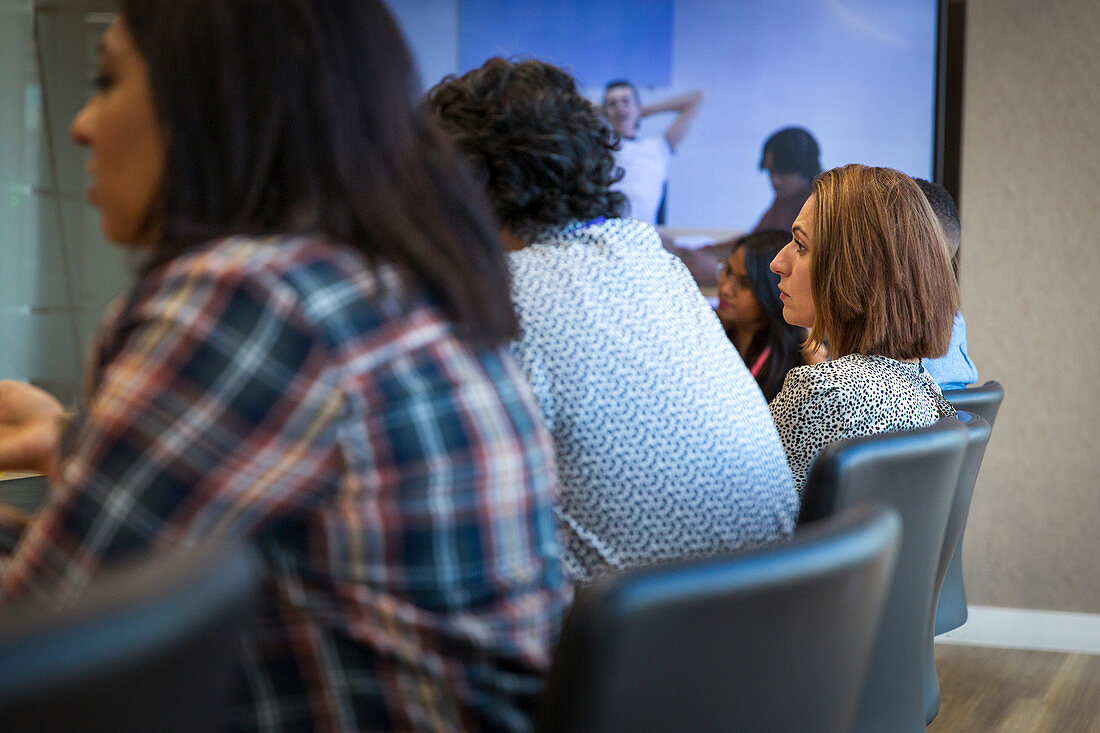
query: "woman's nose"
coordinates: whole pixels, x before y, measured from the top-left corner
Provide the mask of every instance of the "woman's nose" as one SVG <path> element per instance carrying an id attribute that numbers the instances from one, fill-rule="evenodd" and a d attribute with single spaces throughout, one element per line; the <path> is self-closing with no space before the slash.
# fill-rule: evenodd
<path id="1" fill-rule="evenodd" d="M 70 127 L 70 136 L 74 143 L 82 146 L 86 146 L 90 144 L 91 136 L 91 113 L 90 109 L 92 102 L 87 102 L 74 117 Z"/>
<path id="2" fill-rule="evenodd" d="M 782 258 L 787 250 L 786 245 L 773 259 L 768 268 L 773 272 L 782 276 L 785 272 L 782 265 Z"/>

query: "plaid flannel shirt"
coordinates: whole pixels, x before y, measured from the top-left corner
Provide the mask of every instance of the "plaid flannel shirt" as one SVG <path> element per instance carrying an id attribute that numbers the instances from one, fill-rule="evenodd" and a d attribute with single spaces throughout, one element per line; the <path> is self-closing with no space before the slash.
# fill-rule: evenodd
<path id="1" fill-rule="evenodd" d="M 220 536 L 247 538 L 259 547 L 270 568 L 263 612 L 241 643 L 245 682 L 228 727 L 244 729 L 399 730 L 526 729 L 567 594 L 552 514 L 554 478 L 552 446 L 521 372 L 501 349 L 476 348 L 458 337 L 425 296 L 405 295 L 392 268 L 369 271 L 352 251 L 316 241 L 233 239 L 207 244 L 148 275 L 106 317 L 92 352 L 84 411 L 65 439 L 59 480 L 44 511 L 0 562 L 0 596 L 76 594 L 103 564 L 140 552 L 190 546 Z"/>

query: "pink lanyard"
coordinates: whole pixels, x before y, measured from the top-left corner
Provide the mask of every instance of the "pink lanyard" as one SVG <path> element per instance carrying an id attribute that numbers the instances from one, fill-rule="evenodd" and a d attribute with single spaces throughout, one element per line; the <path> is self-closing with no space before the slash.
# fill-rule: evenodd
<path id="1" fill-rule="evenodd" d="M 759 356 L 750 369 L 750 372 L 753 377 L 756 377 L 771 353 L 771 348 L 769 345 Z"/>

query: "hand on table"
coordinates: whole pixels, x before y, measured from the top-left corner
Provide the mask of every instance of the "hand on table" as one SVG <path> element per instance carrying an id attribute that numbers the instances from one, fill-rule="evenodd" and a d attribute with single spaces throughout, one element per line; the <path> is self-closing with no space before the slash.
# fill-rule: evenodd
<path id="1" fill-rule="evenodd" d="M 27 470 L 50 474 L 54 468 L 65 412 L 60 402 L 47 392 L 22 382 L 5 380 L 0 382 L 0 470 Z"/>

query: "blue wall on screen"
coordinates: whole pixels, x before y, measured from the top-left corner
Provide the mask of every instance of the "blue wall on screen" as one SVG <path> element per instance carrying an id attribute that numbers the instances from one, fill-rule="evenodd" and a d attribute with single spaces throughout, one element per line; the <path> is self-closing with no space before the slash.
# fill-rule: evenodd
<path id="1" fill-rule="evenodd" d="M 773 195 L 765 173 L 757 171 L 762 143 L 775 129 L 798 124 L 812 131 L 820 145 L 825 169 L 851 162 L 892 166 L 919 177 L 931 177 L 934 128 L 936 1 L 930 0 L 769 0 L 758 2 L 721 2 L 714 0 L 677 0 L 672 87 L 678 89 L 703 88 L 707 97 L 698 119 L 675 159 L 669 190 L 670 223 L 751 227 L 770 203 Z M 651 134 L 659 133 L 659 119 L 648 123 Z M 655 92 L 642 100 L 661 96 Z"/>
<path id="2" fill-rule="evenodd" d="M 460 66 L 463 71 L 480 66 L 485 59 L 494 56 L 530 56 L 569 68 L 582 86 L 598 86 L 627 72 L 638 86 L 668 87 L 671 75 L 673 0 L 512 0 L 460 0 Z"/>

